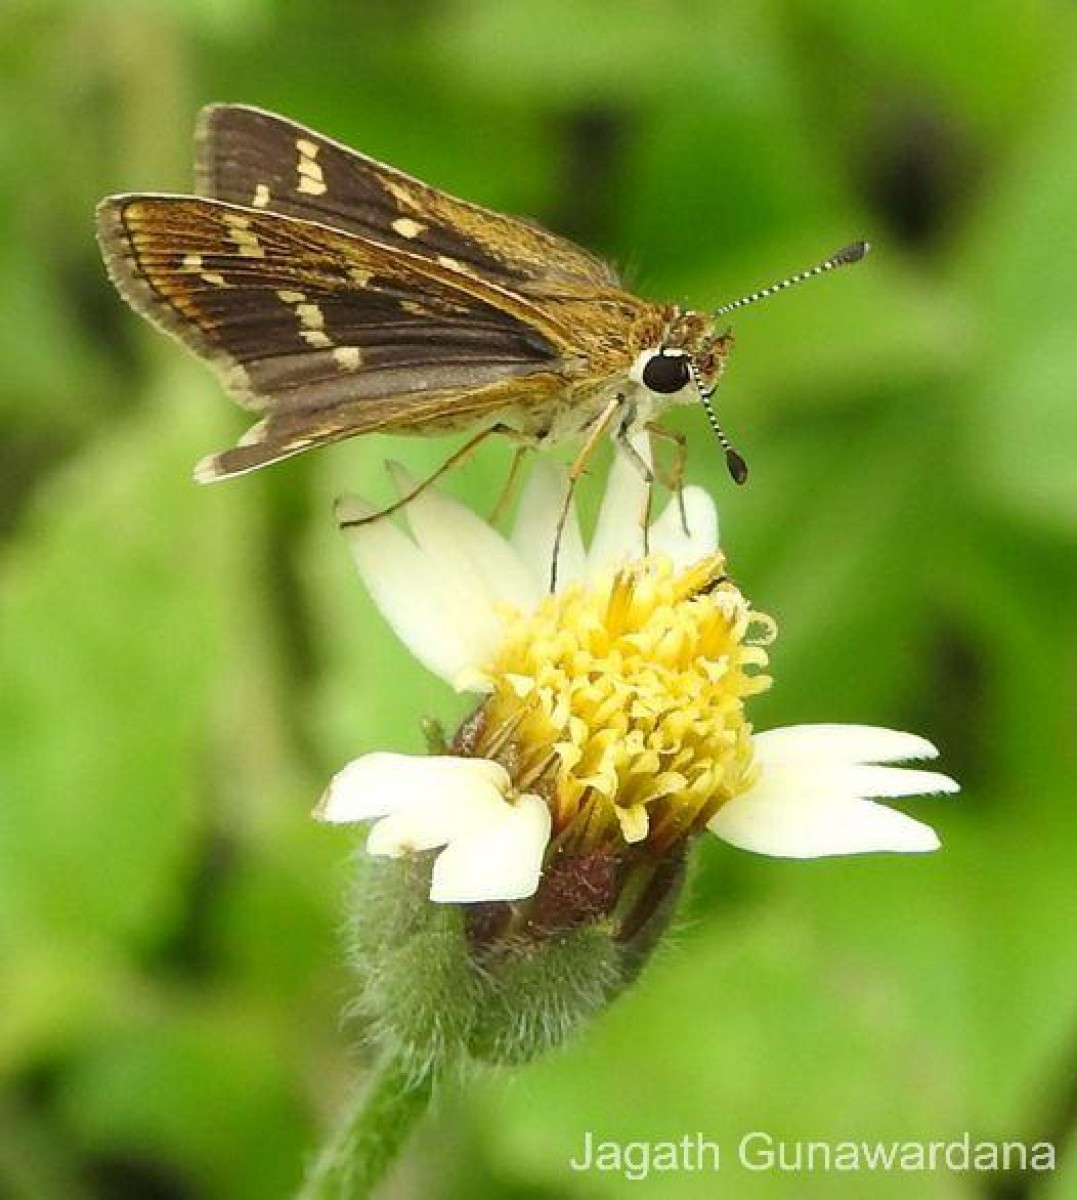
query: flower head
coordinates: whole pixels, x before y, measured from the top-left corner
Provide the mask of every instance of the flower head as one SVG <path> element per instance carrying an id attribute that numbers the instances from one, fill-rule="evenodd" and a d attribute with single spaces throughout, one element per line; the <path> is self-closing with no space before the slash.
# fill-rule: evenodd
<path id="1" fill-rule="evenodd" d="M 691 487 L 645 531 L 646 490 L 631 462 L 617 457 L 589 549 L 571 512 L 559 556 L 557 592 L 547 590 L 554 532 L 564 501 L 565 477 L 549 464 L 536 464 L 508 539 L 457 503 L 428 489 L 407 507 L 410 535 L 389 522 L 347 525 L 370 511 L 361 501 L 343 501 L 339 507 L 357 565 L 378 606 L 413 654 L 457 688 L 483 697 L 454 740 L 451 755 L 428 758 L 375 754 L 356 760 L 333 779 L 317 815 L 332 822 L 379 818 L 366 847 L 374 855 L 442 848 L 433 868 L 431 898 L 442 901 L 520 900 L 535 896 L 532 908 L 552 928 L 615 913 L 631 924 L 625 895 L 638 902 L 661 863 L 676 857 L 691 836 L 708 829 L 732 844 L 764 854 L 802 858 L 882 850 L 925 851 L 939 845 L 932 829 L 874 799 L 957 790 L 946 775 L 889 765 L 936 755 L 931 743 L 908 734 L 866 726 L 804 725 L 755 734 L 747 717 L 746 702 L 769 685 L 767 647 L 776 633 L 772 619 L 755 611 L 725 572 L 714 505 L 703 490 Z"/>
<path id="2" fill-rule="evenodd" d="M 512 746 L 517 776 L 542 783 L 563 848 L 585 852 L 647 841 L 656 854 L 702 828 L 723 802 L 743 792 L 754 779 L 752 740 L 744 709 L 744 699 L 768 686 L 766 645 L 774 629 L 768 618 L 752 612 L 736 587 L 724 577 L 722 557 L 714 552 L 681 571 L 666 554 L 656 551 L 635 562 L 607 569 L 543 599 L 531 613 L 507 613 L 504 637 L 483 678 L 492 691 L 482 710 L 483 732 L 476 740 L 476 752 L 498 754 L 502 740 Z"/>

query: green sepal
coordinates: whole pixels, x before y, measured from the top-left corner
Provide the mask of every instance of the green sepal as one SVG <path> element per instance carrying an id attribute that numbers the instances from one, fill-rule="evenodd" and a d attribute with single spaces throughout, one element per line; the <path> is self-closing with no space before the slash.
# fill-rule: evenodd
<path id="1" fill-rule="evenodd" d="M 580 1030 L 634 980 L 670 920 L 673 902 L 660 906 L 630 942 L 616 937 L 614 921 L 604 919 L 558 933 L 542 932 L 511 918 L 512 906 L 504 905 L 506 931 L 496 936 L 476 937 L 473 906 L 435 903 L 428 900 L 433 853 L 390 859 L 361 858 L 354 892 L 349 949 L 359 988 L 348 1014 L 359 1018 L 380 1052 L 406 1064 L 415 1078 L 476 1063 L 518 1065 L 561 1045 Z"/>

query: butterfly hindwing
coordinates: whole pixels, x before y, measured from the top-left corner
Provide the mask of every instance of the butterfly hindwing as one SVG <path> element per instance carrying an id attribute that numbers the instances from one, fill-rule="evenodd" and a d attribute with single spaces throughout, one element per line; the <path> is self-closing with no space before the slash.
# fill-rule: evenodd
<path id="1" fill-rule="evenodd" d="M 527 292 L 531 284 L 570 283 L 604 290 L 618 287 L 616 275 L 605 262 L 535 224 L 488 210 L 451 196 L 289 120 L 255 108 L 239 105 L 212 105 L 202 111 L 196 142 L 198 187 L 205 196 L 319 221 Z"/>

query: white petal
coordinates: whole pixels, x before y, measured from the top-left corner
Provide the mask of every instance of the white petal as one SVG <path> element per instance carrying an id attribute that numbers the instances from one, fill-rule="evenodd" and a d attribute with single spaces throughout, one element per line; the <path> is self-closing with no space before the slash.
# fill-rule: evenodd
<path id="1" fill-rule="evenodd" d="M 542 595 L 548 590 L 556 525 L 560 519 L 568 486 L 567 472 L 561 463 L 552 463 L 545 459 L 536 459 L 520 500 L 511 540 L 517 552 L 530 569 L 533 581 Z M 584 570 L 585 557 L 576 509 L 574 504 L 568 514 L 561 541 L 557 573 L 558 589 L 580 578 Z"/>
<path id="2" fill-rule="evenodd" d="M 502 635 L 502 626 L 485 593 L 478 600 L 474 590 L 462 589 L 456 579 L 442 574 L 439 562 L 422 551 L 392 521 L 385 519 L 343 529 L 354 559 L 374 602 L 401 640 L 424 665 L 450 683 L 468 667 L 488 662 L 494 655 Z M 361 501 L 346 497 L 337 503 L 337 520 L 344 521 L 369 514 L 372 510 Z"/>
<path id="3" fill-rule="evenodd" d="M 509 776 L 501 765 L 490 760 L 452 756 L 415 756 L 375 751 L 352 761 L 333 777 L 315 812 L 317 819 L 332 823 L 346 823 L 378 817 L 435 799 L 449 805 L 480 790 L 494 791 L 503 796 L 511 786 Z"/>
<path id="4" fill-rule="evenodd" d="M 848 763 L 881 763 L 936 758 L 939 752 L 929 741 L 915 735 L 881 727 L 852 724 L 801 724 L 755 734 L 753 741 L 760 763 L 790 763 L 816 759 Z"/>
<path id="5" fill-rule="evenodd" d="M 667 555 L 678 570 L 683 570 L 715 552 L 718 546 L 718 515 L 714 502 L 704 489 L 690 485 L 683 490 L 684 515 L 687 519 L 688 533 L 684 530 L 681 511 L 676 496 L 672 497 L 663 512 L 650 528 L 648 543 L 650 551 Z"/>
<path id="6" fill-rule="evenodd" d="M 453 840 L 437 858 L 433 870 L 430 899 L 437 902 L 468 902 L 521 899 L 533 894 L 538 886 L 544 853 L 549 840 L 551 821 L 548 806 L 537 796 L 523 795 L 503 818 L 474 833 Z"/>
<path id="7" fill-rule="evenodd" d="M 954 793 L 960 789 L 956 781 L 941 773 L 900 767 L 865 764 L 829 763 L 807 759 L 796 762 L 784 762 L 779 765 L 760 761 L 760 778 L 750 791 L 762 797 L 802 796 L 858 799 Z"/>
<path id="8" fill-rule="evenodd" d="M 642 521 L 647 503 L 648 486 L 637 465 L 619 447 L 615 447 L 604 496 L 587 559 L 587 574 L 593 576 L 605 569 L 643 556 L 644 540 Z M 640 435 L 632 441 L 645 462 L 651 463 L 649 441 L 645 435 Z"/>
<path id="9" fill-rule="evenodd" d="M 899 812 L 869 801 L 841 797 L 823 801 L 816 797 L 760 796 L 749 792 L 726 803 L 709 822 L 709 828 L 722 839 L 740 848 L 775 857 L 806 858 L 885 851 L 906 852 L 926 852 L 938 849 L 939 839 L 930 827 Z"/>
<path id="10" fill-rule="evenodd" d="M 491 608 L 498 602 L 507 602 L 525 610 L 532 608 L 542 594 L 534 585 L 529 570 L 511 544 L 494 528 L 465 506 L 431 487 L 424 490 L 405 507 L 406 517 L 417 545 L 436 565 L 436 569 L 459 594 L 463 602 Z M 418 482 L 397 464 L 389 463 L 389 469 L 402 493 L 410 491 Z"/>
<path id="11" fill-rule="evenodd" d="M 378 856 L 396 856 L 445 845 L 457 839 L 476 834 L 503 821 L 513 808 L 499 790 L 486 782 L 450 794 L 434 791 L 427 794 L 424 801 L 398 810 L 378 821 L 370 832 L 366 845 L 367 853 Z"/>

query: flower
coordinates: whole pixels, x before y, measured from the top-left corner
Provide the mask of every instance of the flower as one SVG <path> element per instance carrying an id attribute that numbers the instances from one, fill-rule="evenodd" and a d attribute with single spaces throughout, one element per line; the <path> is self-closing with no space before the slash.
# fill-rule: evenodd
<path id="1" fill-rule="evenodd" d="M 891 765 L 936 756 L 933 745 L 911 734 L 860 725 L 799 725 L 755 734 L 744 712 L 747 700 L 770 685 L 766 670 L 775 622 L 753 609 L 725 571 L 714 504 L 704 490 L 691 486 L 645 530 L 646 487 L 626 455 L 616 456 L 590 547 L 585 550 L 575 511 L 570 510 L 558 560 L 558 589 L 549 592 L 551 553 L 567 486 L 564 474 L 545 461 L 536 463 L 508 539 L 463 506 L 428 489 L 406 508 L 410 535 L 389 521 L 350 524 L 372 512 L 361 500 L 343 500 L 337 508 L 357 565 L 377 605 L 409 649 L 437 675 L 484 698 L 457 734 L 450 755 L 422 758 L 376 753 L 355 760 L 333 779 L 316 815 L 338 823 L 378 818 L 367 843 L 369 854 L 394 856 L 439 848 L 429 893 L 436 902 L 522 901 L 544 888 L 548 919 L 562 927 L 587 914 L 611 915 L 629 894 L 637 904 L 660 865 L 706 828 L 734 846 L 769 855 L 800 858 L 879 851 L 927 852 L 940 844 L 932 828 L 875 800 L 958 790 L 947 775 Z"/>

